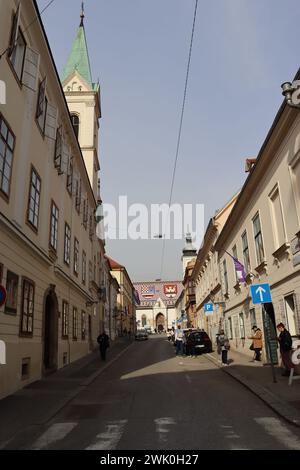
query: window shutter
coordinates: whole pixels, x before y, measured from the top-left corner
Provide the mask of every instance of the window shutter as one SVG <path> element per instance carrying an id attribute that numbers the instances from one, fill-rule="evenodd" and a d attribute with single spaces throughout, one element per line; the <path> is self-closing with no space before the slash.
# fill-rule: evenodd
<path id="1" fill-rule="evenodd" d="M 20 18 L 21 10 L 21 6 L 20 1 L 15 15 L 13 19 L 12 29 L 11 34 L 10 42 L 8 52 L 9 57 L 12 54 L 13 50 L 16 45 L 18 37 L 19 31 Z"/>
<path id="2" fill-rule="evenodd" d="M 293 295 L 294 299 L 295 313 L 295 320 L 296 332 L 299 336 L 300 332 L 300 310 L 299 295 L 295 293 Z"/>
<path id="3" fill-rule="evenodd" d="M 48 103 L 47 108 L 46 116 L 45 129 L 45 136 L 46 136 L 51 139 L 55 140 L 56 136 L 57 122 L 57 108 L 52 105 Z"/>
<path id="4" fill-rule="evenodd" d="M 280 299 L 279 302 L 280 317 L 280 321 L 284 323 L 286 326 L 286 314 L 285 310 L 284 299 Z"/>
<path id="5" fill-rule="evenodd" d="M 68 144 L 64 141 L 63 142 L 63 155 L 61 167 L 61 173 L 59 174 L 67 173 L 70 156 L 70 149 Z"/>
<path id="6" fill-rule="evenodd" d="M 33 91 L 37 91 L 37 81 L 39 66 L 40 58 L 40 54 L 32 49 L 27 45 L 25 55 L 23 72 L 22 81 L 23 85 L 24 85 Z"/>

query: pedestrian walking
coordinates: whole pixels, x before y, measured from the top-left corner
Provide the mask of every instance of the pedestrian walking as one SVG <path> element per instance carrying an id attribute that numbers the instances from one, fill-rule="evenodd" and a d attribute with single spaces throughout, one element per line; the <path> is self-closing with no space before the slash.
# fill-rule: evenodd
<path id="1" fill-rule="evenodd" d="M 280 333 L 278 337 L 278 341 L 280 346 L 280 351 L 282 359 L 283 364 L 285 369 L 281 375 L 288 376 L 290 375 L 290 370 L 294 367 L 292 362 L 291 360 L 292 342 L 292 338 L 289 332 L 285 327 L 286 326 L 282 323 L 277 324 L 277 328 Z"/>
<path id="2" fill-rule="evenodd" d="M 106 352 L 110 345 L 109 342 L 109 337 L 104 331 L 98 336 L 97 340 L 99 347 L 101 358 L 104 362 L 106 359 Z"/>
<path id="3" fill-rule="evenodd" d="M 176 354 L 176 355 L 180 354 L 182 357 L 183 353 L 183 332 L 180 325 L 178 325 L 178 327 L 175 333 Z"/>
<path id="4" fill-rule="evenodd" d="M 230 349 L 230 343 L 228 337 L 225 335 L 224 330 L 221 330 L 220 333 L 217 338 L 217 348 L 218 354 L 222 355 L 221 356 L 222 364 L 228 366 L 228 352 Z"/>
<path id="5" fill-rule="evenodd" d="M 262 332 L 255 324 L 252 328 L 253 332 L 253 335 L 247 338 L 252 340 L 252 343 L 250 347 L 250 350 L 254 351 L 254 354 L 253 361 L 256 361 L 260 362 L 261 361 L 261 357 L 262 345 L 263 345 L 262 340 Z"/>

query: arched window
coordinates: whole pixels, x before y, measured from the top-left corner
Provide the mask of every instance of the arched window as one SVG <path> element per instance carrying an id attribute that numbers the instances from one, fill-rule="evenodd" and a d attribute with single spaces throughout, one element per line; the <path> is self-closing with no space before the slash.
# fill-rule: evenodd
<path id="1" fill-rule="evenodd" d="M 147 319 L 146 315 L 143 315 L 142 318 L 142 326 L 144 327 L 147 323 Z"/>
<path id="2" fill-rule="evenodd" d="M 71 114 L 71 118 L 73 127 L 77 138 L 78 140 L 79 132 L 79 116 L 76 114 Z"/>

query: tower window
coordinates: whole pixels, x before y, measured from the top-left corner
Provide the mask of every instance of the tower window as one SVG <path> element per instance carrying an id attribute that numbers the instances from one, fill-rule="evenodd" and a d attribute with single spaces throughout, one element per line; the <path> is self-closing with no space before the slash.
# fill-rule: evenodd
<path id="1" fill-rule="evenodd" d="M 75 114 L 71 114 L 71 118 L 73 127 L 77 138 L 78 140 L 79 132 L 79 119 L 78 115 Z"/>

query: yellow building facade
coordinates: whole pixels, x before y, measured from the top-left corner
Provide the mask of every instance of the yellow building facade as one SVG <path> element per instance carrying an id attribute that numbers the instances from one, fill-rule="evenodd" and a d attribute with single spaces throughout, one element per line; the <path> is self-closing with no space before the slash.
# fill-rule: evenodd
<path id="1" fill-rule="evenodd" d="M 97 135 L 91 144 L 83 137 L 82 143 L 92 149 L 81 148 L 77 138 L 76 124 L 72 120 L 35 0 L 21 1 L 8 0 L 0 3 L 0 51 L 6 50 L 0 61 L 0 78 L 6 85 L 6 104 L 0 104 L 0 284 L 7 289 L 7 301 L 0 309 L 0 338 L 6 345 L 6 364 L 0 365 L 0 398 L 83 356 L 95 347 L 103 315 L 103 304 L 99 301 L 100 269 L 99 241 L 96 236 L 97 180 L 95 175 L 99 168 L 95 161 L 91 172 L 89 154 L 96 158 Z M 100 98 L 99 89 L 94 89 L 92 102 L 92 132 L 98 131 L 98 119 L 100 115 Z M 35 19 L 30 28 L 25 27 Z M 84 124 L 89 127 L 88 118 Z"/>

